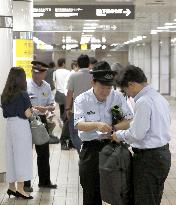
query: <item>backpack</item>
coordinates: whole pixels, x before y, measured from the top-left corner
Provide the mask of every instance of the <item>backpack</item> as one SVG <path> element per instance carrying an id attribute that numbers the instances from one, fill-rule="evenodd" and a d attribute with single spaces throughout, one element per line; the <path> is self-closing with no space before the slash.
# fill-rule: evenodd
<path id="1" fill-rule="evenodd" d="M 128 149 L 128 145 L 122 142 L 121 143 L 111 142 L 103 148 L 99 154 L 99 161 L 100 183 L 100 187 L 102 200 L 110 204 L 115 205 L 132 205 L 131 192 L 132 194 L 131 187 L 132 189 L 131 182 L 131 155 Z"/>

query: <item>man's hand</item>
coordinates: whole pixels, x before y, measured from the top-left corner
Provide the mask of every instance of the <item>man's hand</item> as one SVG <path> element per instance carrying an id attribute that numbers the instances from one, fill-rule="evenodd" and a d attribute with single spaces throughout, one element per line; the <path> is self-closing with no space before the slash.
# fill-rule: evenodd
<path id="1" fill-rule="evenodd" d="M 97 129 L 101 132 L 103 133 L 107 132 L 111 132 L 112 130 L 112 126 L 110 126 L 106 123 L 102 122 L 97 122 Z"/>
<path id="2" fill-rule="evenodd" d="M 114 131 L 113 134 L 111 136 L 113 141 L 115 141 L 119 143 L 121 141 L 118 137 Z"/>
<path id="3" fill-rule="evenodd" d="M 37 106 L 39 105 L 35 106 L 34 105 L 34 109 L 38 110 L 39 112 L 44 113 L 47 111 L 46 107 L 42 106 Z"/>

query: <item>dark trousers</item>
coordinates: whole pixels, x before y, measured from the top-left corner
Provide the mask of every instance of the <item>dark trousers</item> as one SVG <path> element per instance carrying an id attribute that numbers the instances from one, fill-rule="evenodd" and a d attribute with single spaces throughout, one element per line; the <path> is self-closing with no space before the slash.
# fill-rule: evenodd
<path id="1" fill-rule="evenodd" d="M 78 135 L 78 131 L 79 130 L 75 129 L 74 124 L 74 115 L 73 113 L 69 121 L 69 128 L 70 134 L 70 138 L 74 147 L 75 147 L 78 152 L 79 154 L 80 152 L 82 142 Z"/>
<path id="2" fill-rule="evenodd" d="M 135 154 L 132 160 L 133 162 L 133 169 L 134 201 L 134 205 L 159 205 L 161 201 L 164 188 L 164 183 L 168 175 L 170 169 L 171 163 L 171 156 L 168 145 L 167 145 L 163 147 L 162 148 L 146 150 L 142 151 L 137 149 L 138 150 L 134 150 Z"/>
<path id="3" fill-rule="evenodd" d="M 83 146 L 81 151 L 80 154 L 79 173 L 80 177 L 80 182 L 83 189 L 83 205 L 102 205 L 102 201 L 100 191 L 100 185 L 99 166 L 99 153 L 102 149 L 107 143 L 108 142 L 93 141 L 89 141 L 91 142 L 83 142 Z"/>
<path id="4" fill-rule="evenodd" d="M 51 183 L 50 182 L 50 173 L 49 156 L 49 143 L 45 143 L 47 144 L 39 145 L 35 145 L 35 147 L 37 155 L 38 174 L 39 178 L 39 184 L 44 185 Z M 42 115 L 40 117 L 42 122 L 44 123 L 47 130 L 48 132 L 48 127 L 47 123 L 46 116 Z M 24 186 L 30 186 L 30 181 L 26 181 L 28 182 L 24 182 Z"/>
<path id="5" fill-rule="evenodd" d="M 65 116 L 65 105 L 63 104 L 59 104 L 60 112 L 60 117 L 63 122 L 64 120 L 64 116 L 65 118 L 64 114 Z"/>

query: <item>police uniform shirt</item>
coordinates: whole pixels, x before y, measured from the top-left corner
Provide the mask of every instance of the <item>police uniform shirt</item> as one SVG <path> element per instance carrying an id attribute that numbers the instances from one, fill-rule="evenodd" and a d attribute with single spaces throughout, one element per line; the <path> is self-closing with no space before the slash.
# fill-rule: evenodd
<path id="1" fill-rule="evenodd" d="M 91 88 L 91 89 L 83 93 L 77 97 L 76 98 L 74 104 L 74 123 L 75 127 L 79 122 L 104 122 L 110 125 L 112 125 L 112 116 L 110 110 L 113 106 L 117 105 L 121 107 L 125 119 L 131 119 L 133 116 L 122 93 L 115 91 L 112 89 L 109 95 L 106 100 L 106 101 L 102 102 L 98 101 L 95 95 L 94 96 L 93 88 Z M 87 132 L 83 131 L 79 131 L 78 134 L 82 141 L 89 141 L 100 138 L 100 136 L 98 132 L 97 134 L 97 130 Z"/>
<path id="2" fill-rule="evenodd" d="M 132 145 L 132 147 L 139 148 L 139 149 L 154 148 L 161 147 L 167 144 L 170 140 L 170 134 L 169 132 L 171 120 L 170 115 L 169 105 L 165 98 L 162 96 L 149 85 L 145 87 L 134 97 L 135 103 L 136 101 L 134 113 L 135 112 L 133 121 L 130 124 L 130 128 L 127 130 L 120 130 L 116 132 L 117 136 L 128 143 Z"/>
<path id="3" fill-rule="evenodd" d="M 27 79 L 27 88 L 29 96 L 30 96 L 31 102 L 33 106 L 37 105 L 46 106 L 54 103 L 54 98 L 52 94 L 50 85 L 45 81 L 43 79 L 41 86 L 39 86 L 32 80 L 34 79 Z"/>

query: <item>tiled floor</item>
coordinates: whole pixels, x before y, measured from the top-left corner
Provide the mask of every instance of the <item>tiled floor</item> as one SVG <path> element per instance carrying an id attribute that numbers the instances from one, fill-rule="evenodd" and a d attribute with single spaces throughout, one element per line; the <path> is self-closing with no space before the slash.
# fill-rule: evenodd
<path id="1" fill-rule="evenodd" d="M 0 204 L 3 205 L 82 205 L 82 192 L 81 188 L 79 184 L 78 167 L 78 157 L 77 152 L 73 150 L 69 151 L 60 151 L 60 145 L 51 145 L 51 158 L 50 156 L 51 164 L 51 174 L 52 182 L 57 183 L 58 187 L 59 188 L 55 190 L 41 189 L 38 188 L 38 181 L 36 163 L 36 155 L 34 151 L 34 174 L 33 185 L 34 191 L 32 194 L 34 197 L 34 199 L 29 201 L 21 200 L 16 200 L 13 198 L 9 199 L 6 193 L 7 188 L 7 184 L 3 183 L 0 183 Z M 165 188 L 163 197 L 162 201 L 162 205 L 176 205 L 176 137 L 176 104 L 176 100 L 169 99 L 171 106 L 172 122 L 171 131 L 172 135 L 172 139 L 170 143 L 170 147 L 172 154 L 172 166 L 167 180 L 165 184 Z"/>

